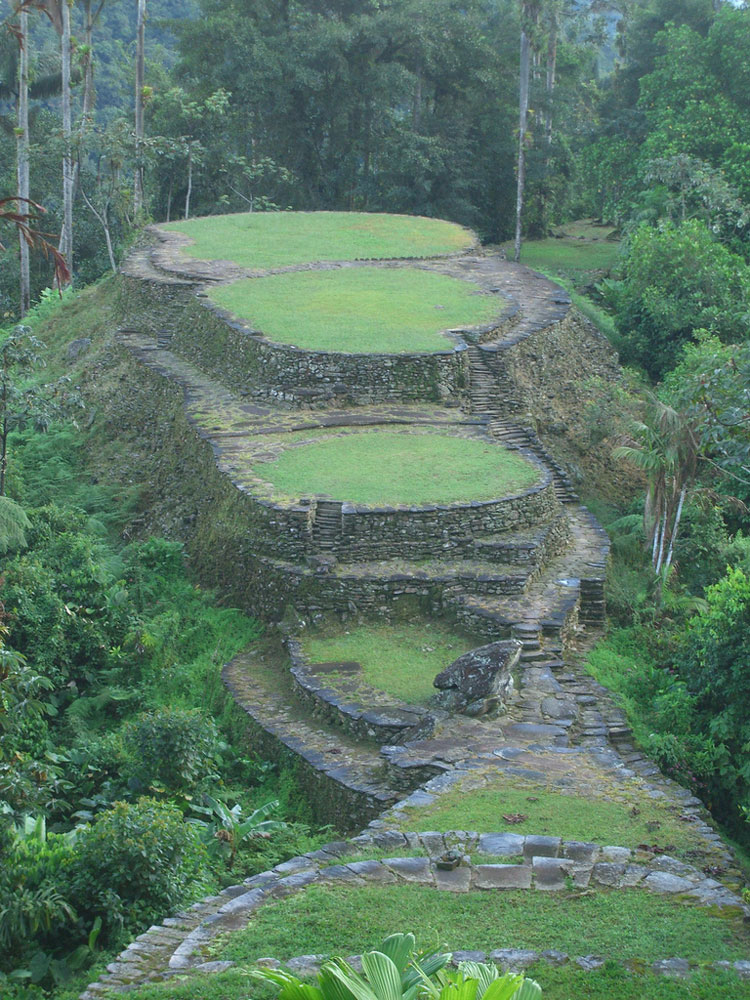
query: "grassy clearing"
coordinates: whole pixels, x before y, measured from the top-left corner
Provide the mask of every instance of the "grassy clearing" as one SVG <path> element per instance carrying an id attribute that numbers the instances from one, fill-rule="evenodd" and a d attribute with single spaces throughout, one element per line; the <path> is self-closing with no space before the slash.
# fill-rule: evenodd
<path id="1" fill-rule="evenodd" d="M 282 959 L 304 954 L 356 954 L 375 946 L 393 930 L 406 926 L 416 928 L 421 945 L 441 945 L 449 949 L 554 948 L 573 955 L 594 953 L 623 960 L 634 958 L 646 960 L 689 954 L 695 962 L 746 957 L 750 943 L 750 933 L 739 916 L 729 917 L 640 890 L 602 891 L 590 894 L 568 894 L 564 901 L 559 894 L 527 891 L 450 893 L 413 885 L 364 888 L 312 888 L 300 894 L 264 905 L 247 926 L 215 944 L 216 957 L 242 962 L 270 955 Z"/>
<path id="2" fill-rule="evenodd" d="M 453 790 L 441 795 L 435 804 L 410 811 L 403 829 L 415 831 L 463 829 L 484 832 L 507 831 L 523 834 L 561 836 L 565 839 L 590 841 L 605 845 L 636 847 L 642 844 L 668 847 L 679 856 L 700 846 L 691 823 L 680 821 L 676 809 L 648 799 L 635 789 L 631 801 L 610 801 L 587 794 L 584 808 L 580 795 L 553 792 L 540 785 L 512 786 L 499 781 L 494 785 L 470 791 Z M 504 820 L 503 815 L 525 814 L 526 821 L 511 824 Z"/>
<path id="3" fill-rule="evenodd" d="M 256 466 L 256 472 L 286 496 L 323 495 L 361 504 L 426 504 L 499 498 L 519 492 L 533 485 L 538 479 L 538 470 L 521 457 L 490 442 L 438 434 L 417 434 L 382 432 L 368 432 L 343 435 L 305 446 L 286 449 L 275 461 Z"/>
<path id="4" fill-rule="evenodd" d="M 262 269 L 319 261 L 426 257 L 457 252 L 473 245 L 475 238 L 470 231 L 452 223 L 434 219 L 399 215 L 335 212 L 275 212 L 271 213 L 245 213 L 205 217 L 179 223 L 171 223 L 162 227 L 188 236 L 196 242 L 184 251 L 187 255 L 206 260 L 231 260 L 243 267 Z"/>
<path id="5" fill-rule="evenodd" d="M 597 273 L 611 270 L 617 261 L 619 253 L 619 243 L 610 241 L 568 238 L 563 237 L 525 242 L 522 247 L 521 263 L 534 269 L 549 271 L 571 279 L 577 286 Z"/>
<path id="6" fill-rule="evenodd" d="M 590 220 L 581 220 L 561 226 L 557 238 L 528 241 L 522 245 L 521 263 L 541 273 L 560 284 L 570 293 L 572 302 L 600 331 L 618 349 L 620 340 L 611 315 L 579 290 L 600 279 L 613 269 L 619 258 L 619 243 L 608 238 L 612 228 L 598 225 Z"/>
<path id="7" fill-rule="evenodd" d="M 476 646 L 476 642 L 459 635 L 438 624 L 416 625 L 406 623 L 355 628 L 350 631 L 330 636 L 308 636 L 303 639 L 303 649 L 312 662 L 357 661 L 362 665 L 362 680 L 372 687 L 392 695 L 408 703 L 423 703 L 435 694 L 433 678 L 459 656 Z"/>
<path id="8" fill-rule="evenodd" d="M 299 272 L 242 280 L 211 290 L 210 297 L 219 306 L 248 321 L 272 340 L 307 349 L 356 353 L 389 353 L 426 352 L 452 349 L 454 342 L 443 331 L 457 327 L 487 324 L 503 312 L 504 302 L 493 296 L 479 293 L 474 285 L 459 279 L 414 268 L 387 269 L 372 267 L 359 267 L 316 272 Z"/>

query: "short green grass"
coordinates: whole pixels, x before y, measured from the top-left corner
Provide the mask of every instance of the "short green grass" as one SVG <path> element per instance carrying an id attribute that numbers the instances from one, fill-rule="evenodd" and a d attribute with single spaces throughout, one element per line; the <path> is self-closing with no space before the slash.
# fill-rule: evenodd
<path id="1" fill-rule="evenodd" d="M 596 272 L 606 272 L 612 269 L 618 260 L 619 252 L 619 243 L 610 241 L 562 238 L 549 238 L 541 240 L 528 241 L 522 246 L 521 263 L 534 269 L 540 269 L 571 278 L 577 284 L 584 278 Z"/>
<path id="2" fill-rule="evenodd" d="M 600 280 L 610 272 L 618 262 L 620 251 L 619 243 L 608 238 L 612 231 L 611 227 L 601 226 L 590 220 L 579 220 L 559 227 L 558 237 L 526 241 L 522 246 L 521 263 L 541 273 L 560 284 L 570 293 L 572 302 L 610 341 L 617 350 L 620 344 L 620 338 L 615 328 L 613 317 L 597 303 L 578 290 Z M 510 257 L 513 248 L 509 243 L 505 248 Z"/>
<path id="3" fill-rule="evenodd" d="M 434 677 L 458 657 L 476 646 L 476 642 L 459 635 L 438 624 L 402 624 L 363 626 L 330 636 L 308 636 L 303 638 L 303 649 L 311 662 L 356 661 L 363 665 L 362 679 L 366 684 L 409 703 L 423 703 L 435 694 Z"/>
<path id="4" fill-rule="evenodd" d="M 389 432 L 349 433 L 307 445 L 287 449 L 274 461 L 256 465 L 256 472 L 285 496 L 324 495 L 339 500 L 372 505 L 391 504 L 413 505 L 498 498 L 518 493 L 538 481 L 538 470 L 519 456 L 492 443 L 475 438 L 462 438 L 441 434 L 413 434 Z"/>
<path id="5" fill-rule="evenodd" d="M 455 224 L 435 219 L 399 215 L 335 212 L 270 212 L 220 215 L 167 224 L 163 228 L 187 235 L 196 242 L 183 252 L 203 260 L 230 260 L 243 267 L 264 269 L 312 262 L 435 256 L 457 252 L 472 246 L 476 238 L 471 232 Z"/>
<path id="6" fill-rule="evenodd" d="M 304 954 L 356 954 L 375 946 L 394 930 L 414 928 L 422 946 L 439 945 L 449 949 L 554 948 L 575 955 L 594 953 L 623 960 L 633 958 L 645 960 L 686 955 L 697 961 L 745 958 L 750 952 L 750 933 L 739 914 L 728 916 L 640 890 L 620 890 L 566 895 L 529 891 L 448 893 L 415 884 L 373 887 L 313 887 L 303 893 L 264 905 L 244 928 L 216 943 L 213 957 L 242 962 L 269 955 L 282 959 Z"/>
<path id="7" fill-rule="evenodd" d="M 635 848 L 642 844 L 672 848 L 671 852 L 679 855 L 699 847 L 693 825 L 679 820 L 677 813 L 661 803 L 633 793 L 633 801 L 613 801 L 588 795 L 584 805 L 580 793 L 568 795 L 529 783 L 526 787 L 499 782 L 483 788 L 463 791 L 459 788 L 441 795 L 434 804 L 407 811 L 404 829 L 413 831 L 462 829 L 483 832 L 511 831 L 522 834 L 561 836 L 566 839 Z M 523 822 L 511 823 L 503 819 L 504 815 L 528 817 Z"/>
<path id="8" fill-rule="evenodd" d="M 451 350 L 455 342 L 442 332 L 454 328 L 488 324 L 503 312 L 505 302 L 492 295 L 480 293 L 474 285 L 460 279 L 415 268 L 352 267 L 332 270 L 295 272 L 241 280 L 211 290 L 210 297 L 216 304 L 242 319 L 247 320 L 271 340 L 311 350 L 357 353 L 400 353 Z"/>

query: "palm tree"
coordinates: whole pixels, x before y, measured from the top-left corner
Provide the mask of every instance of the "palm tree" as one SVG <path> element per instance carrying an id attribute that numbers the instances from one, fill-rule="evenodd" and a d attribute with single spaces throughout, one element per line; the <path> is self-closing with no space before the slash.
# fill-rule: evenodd
<path id="1" fill-rule="evenodd" d="M 650 547 L 652 565 L 656 574 L 663 580 L 671 564 L 685 501 L 695 479 L 699 457 L 699 441 L 691 422 L 681 413 L 659 400 L 655 395 L 649 395 L 643 419 L 634 423 L 631 429 L 632 442 L 614 449 L 614 457 L 628 461 L 646 475 L 647 491 L 644 512 L 644 526 Z"/>

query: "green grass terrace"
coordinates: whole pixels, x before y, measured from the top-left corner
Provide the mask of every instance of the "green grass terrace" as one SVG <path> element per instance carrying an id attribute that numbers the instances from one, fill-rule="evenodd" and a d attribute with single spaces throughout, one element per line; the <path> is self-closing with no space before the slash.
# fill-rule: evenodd
<path id="1" fill-rule="evenodd" d="M 410 704 L 425 704 L 435 693 L 433 682 L 435 676 L 463 654 L 476 647 L 477 642 L 451 630 L 437 622 L 413 623 L 404 622 L 353 627 L 345 631 L 331 634 L 309 634 L 301 636 L 302 648 L 310 663 L 337 662 L 357 662 L 362 666 L 362 681 L 372 688 L 382 691 Z"/>
<path id="2" fill-rule="evenodd" d="M 488 440 L 433 433 L 369 431 L 341 434 L 284 448 L 273 460 L 255 464 L 255 473 L 267 483 L 278 497 L 323 496 L 338 500 L 372 506 L 395 505 L 417 505 L 488 500 L 512 496 L 532 487 L 540 478 L 539 469 L 519 455 Z"/>
<path id="3" fill-rule="evenodd" d="M 392 268 L 357 266 L 331 270 L 295 272 L 240 280 L 212 289 L 208 295 L 215 304 L 249 323 L 272 341 L 293 345 L 308 350 L 354 353 L 385 353 L 392 354 L 451 350 L 456 341 L 447 333 L 450 329 L 489 325 L 504 312 L 504 300 L 479 290 L 471 282 L 413 267 Z"/>
<path id="4" fill-rule="evenodd" d="M 232 214 L 199 218 L 161 226 L 165 230 L 184 234 L 195 242 L 182 250 L 186 255 L 203 260 L 229 260 L 242 267 L 261 270 L 322 261 L 334 261 L 442 256 L 466 250 L 475 244 L 476 238 L 472 232 L 455 224 L 435 219 L 397 215 L 337 212 L 268 212 Z"/>

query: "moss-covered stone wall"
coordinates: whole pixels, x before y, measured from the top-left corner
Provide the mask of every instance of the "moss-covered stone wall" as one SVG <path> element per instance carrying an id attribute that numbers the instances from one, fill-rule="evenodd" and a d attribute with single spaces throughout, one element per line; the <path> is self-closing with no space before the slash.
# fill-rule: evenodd
<path id="1" fill-rule="evenodd" d="M 244 396 L 297 408 L 336 405 L 342 406 L 392 402 L 461 402 L 466 384 L 466 363 L 463 345 L 442 352 L 393 355 L 315 352 L 272 342 L 212 304 L 195 286 L 162 283 L 125 275 L 122 280 L 117 309 L 123 325 L 170 335 L 170 348 Z"/>

